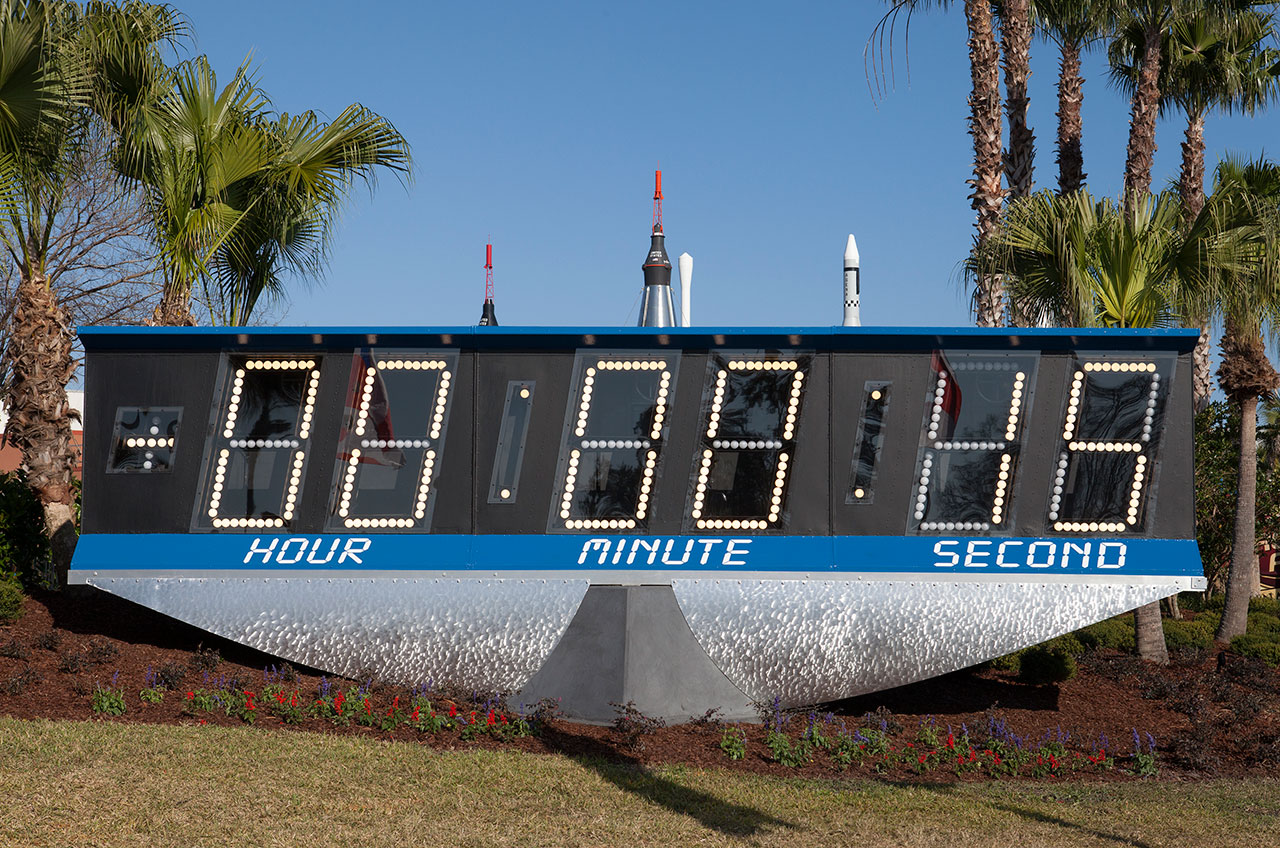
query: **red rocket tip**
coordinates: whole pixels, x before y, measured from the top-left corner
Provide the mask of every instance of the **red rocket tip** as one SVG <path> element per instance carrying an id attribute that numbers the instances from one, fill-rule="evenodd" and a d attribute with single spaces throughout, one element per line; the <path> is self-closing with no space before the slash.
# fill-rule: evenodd
<path id="1" fill-rule="evenodd" d="M 492 269 L 492 244 L 486 244 L 486 256 L 485 269 Z"/>
<path id="2" fill-rule="evenodd" d="M 662 183 L 662 174 L 661 170 L 655 170 L 655 187 L 654 200 L 662 200 L 663 198 L 661 185 Z"/>

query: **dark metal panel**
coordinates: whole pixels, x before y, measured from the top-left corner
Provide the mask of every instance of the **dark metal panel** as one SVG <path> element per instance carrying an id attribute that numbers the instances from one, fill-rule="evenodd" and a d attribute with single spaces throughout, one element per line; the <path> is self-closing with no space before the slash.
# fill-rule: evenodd
<path id="1" fill-rule="evenodd" d="M 436 499 L 431 519 L 431 533 L 476 533 L 475 515 L 472 506 L 474 481 L 474 407 L 476 354 L 464 350 L 458 358 L 457 373 L 454 379 L 448 430 L 445 434 L 446 441 L 438 475 L 433 482 L 436 492 Z"/>
<path id="2" fill-rule="evenodd" d="M 205 445 L 205 423 L 212 396 L 219 356 L 218 352 L 186 353 L 161 353 L 149 351 L 92 352 L 86 367 L 86 397 L 83 470 L 82 532 L 140 533 L 145 532 L 187 532 Z M 115 414 L 117 406 L 158 406 L 183 407 L 183 418 L 175 446 L 173 470 L 162 473 L 106 474 L 106 469 Z"/>
<path id="3" fill-rule="evenodd" d="M 1194 363 L 1192 354 L 1179 354 L 1172 389 L 1167 398 L 1161 440 L 1152 512 L 1154 516 L 1151 535 L 1166 538 L 1195 539 L 1194 443 L 1194 398 L 1193 385 Z"/>
<path id="4" fill-rule="evenodd" d="M 929 351 L 885 354 L 871 352 L 834 354 L 832 368 L 831 431 L 832 531 L 838 535 L 897 535 L 904 534 L 925 403 L 931 377 Z M 869 380 L 884 380 L 892 383 L 892 398 L 886 418 L 886 432 L 873 502 L 846 504 L 845 495 L 849 482 L 865 382 Z"/>
<path id="5" fill-rule="evenodd" d="M 669 413 L 669 425 L 662 459 L 658 469 L 649 534 L 678 534 L 682 531 L 695 454 L 701 443 L 700 435 L 705 424 L 701 419 L 701 403 L 707 378 L 709 353 L 702 351 L 686 351 L 682 354 Z"/>
<path id="6" fill-rule="evenodd" d="M 531 351 L 519 353 L 478 352 L 469 357 L 475 360 L 476 391 L 471 406 L 474 417 L 475 484 L 469 498 L 459 500 L 474 505 L 476 532 L 502 534 L 545 534 L 555 482 L 556 467 L 569 395 L 575 351 L 567 350 L 558 352 Z M 531 380 L 537 383 L 516 502 L 489 504 L 488 485 L 496 452 L 507 385 L 511 380 Z"/>
<path id="7" fill-rule="evenodd" d="M 830 465 L 830 398 L 827 389 L 831 381 L 831 356 L 819 354 L 811 357 L 796 433 L 795 453 L 786 495 L 784 516 L 786 520 L 784 532 L 790 534 L 824 535 L 831 534 L 831 516 L 829 506 L 831 496 Z"/>

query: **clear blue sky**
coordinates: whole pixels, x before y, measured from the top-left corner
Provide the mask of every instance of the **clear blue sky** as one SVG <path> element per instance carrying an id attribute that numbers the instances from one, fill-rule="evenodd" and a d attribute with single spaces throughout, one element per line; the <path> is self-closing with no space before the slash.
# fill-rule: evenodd
<path id="1" fill-rule="evenodd" d="M 180 4 L 197 34 L 193 51 L 207 54 L 224 80 L 250 52 L 260 81 L 281 111 L 314 110 L 330 118 L 357 101 L 389 118 L 411 143 L 417 167 L 411 187 L 383 178 L 372 198 L 363 192 L 345 212 L 326 279 L 310 286 L 300 280 L 281 319 L 286 324 L 472 325 L 481 313 L 484 242 L 493 241 L 498 317 L 504 325 L 634 325 L 650 226 L 653 169 L 663 168 L 668 251 L 695 257 L 693 323 L 707 325 L 827 325 L 840 323 L 842 254 L 847 233 L 855 233 L 861 251 L 864 325 L 961 325 L 971 321 L 957 268 L 971 244 L 973 215 L 967 199 L 972 150 L 966 131 L 968 66 L 961 10 L 916 15 L 911 31 L 909 76 L 901 38 L 895 46 L 896 85 L 879 100 L 870 96 L 863 50 L 884 5 L 870 0 L 841 3 L 470 3 L 190 0 Z M 1108 87 L 1099 55 L 1085 65 L 1084 150 L 1090 188 L 1099 195 L 1119 193 L 1127 132 L 1127 101 Z M 1036 187 L 1055 187 L 1056 47 L 1033 44 L 1032 121 L 1037 137 Z M 1257 156 L 1280 129 L 1280 108 L 1256 118 L 1211 117 L 1207 129 L 1209 167 L 1227 150 Z M 1155 186 L 1176 178 L 1183 122 L 1175 116 L 1160 123 Z"/>

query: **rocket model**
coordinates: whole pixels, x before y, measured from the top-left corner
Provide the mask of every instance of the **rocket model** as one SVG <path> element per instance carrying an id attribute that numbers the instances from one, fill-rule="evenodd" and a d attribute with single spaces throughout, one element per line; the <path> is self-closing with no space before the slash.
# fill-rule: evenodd
<path id="1" fill-rule="evenodd" d="M 650 250 L 642 266 L 645 286 L 638 327 L 665 327 L 678 326 L 671 290 L 672 265 L 665 249 L 662 222 L 662 211 L 661 170 L 655 171 L 654 216 Z"/>
<path id="2" fill-rule="evenodd" d="M 860 269 L 859 254 L 854 236 L 850 234 L 847 241 L 844 256 L 844 303 L 843 326 L 861 326 L 860 311 Z"/>
<path id="3" fill-rule="evenodd" d="M 492 245 L 487 243 L 485 268 L 486 274 L 486 285 L 485 298 L 482 309 L 482 315 L 478 323 L 481 326 L 498 326 L 494 303 L 492 252 Z"/>

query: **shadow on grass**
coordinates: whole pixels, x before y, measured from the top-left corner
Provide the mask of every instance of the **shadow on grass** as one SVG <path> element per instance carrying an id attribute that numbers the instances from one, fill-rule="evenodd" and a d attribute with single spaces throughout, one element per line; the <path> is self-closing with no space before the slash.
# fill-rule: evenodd
<path id="1" fill-rule="evenodd" d="M 638 759 L 600 741 L 566 731 L 562 728 L 552 728 L 545 734 L 544 741 L 583 767 L 589 769 L 618 788 L 650 803 L 696 820 L 705 827 L 729 836 L 750 836 L 772 828 L 799 829 L 796 824 L 748 806 L 732 803 L 706 792 L 690 788 L 656 774 Z"/>
<path id="2" fill-rule="evenodd" d="M 1102 830 L 1013 803 L 992 800 L 966 799 L 974 800 L 992 809 L 1012 814 L 1027 820 L 1056 826 L 1068 831 L 1100 840 L 1134 848 L 1150 848 L 1150 843 Z M 941 796 L 952 796 L 958 787 L 954 784 L 928 783 L 910 784 L 918 789 L 926 790 Z M 894 785 L 905 785 L 889 781 L 885 782 Z"/>

